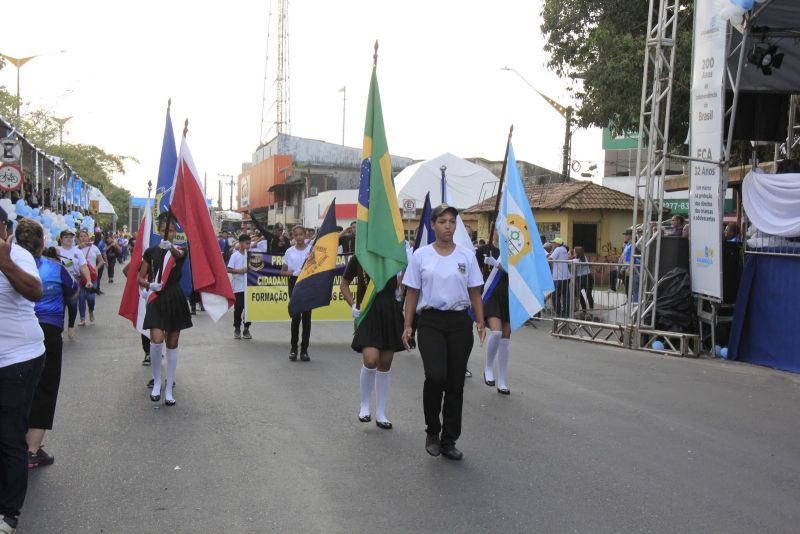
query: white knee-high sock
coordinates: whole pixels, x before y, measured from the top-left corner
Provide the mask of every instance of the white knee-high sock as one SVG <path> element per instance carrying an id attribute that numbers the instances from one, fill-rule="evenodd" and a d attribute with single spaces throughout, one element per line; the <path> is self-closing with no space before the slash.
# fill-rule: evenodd
<path id="1" fill-rule="evenodd" d="M 499 341 L 497 361 L 498 359 L 498 374 L 497 387 L 500 389 L 508 389 L 507 382 L 507 372 L 509 357 L 509 351 L 510 339 L 502 339 Z"/>
<path id="2" fill-rule="evenodd" d="M 498 345 L 502 335 L 500 331 L 496 331 L 490 330 L 487 336 L 486 351 L 485 379 L 488 381 L 494 381 L 494 361 L 498 349 Z"/>
<path id="3" fill-rule="evenodd" d="M 178 348 L 166 348 L 167 364 L 167 370 L 166 381 L 165 398 L 168 400 L 174 400 L 173 393 L 173 383 L 175 379 L 178 362 Z"/>
<path id="4" fill-rule="evenodd" d="M 151 342 L 150 347 L 150 354 L 151 366 L 154 383 L 151 395 L 160 395 L 161 389 L 161 376 L 162 354 L 164 346 L 164 343 L 155 343 Z"/>
<path id="5" fill-rule="evenodd" d="M 373 389 L 374 389 L 376 378 L 376 369 L 370 369 L 362 365 L 360 376 L 360 390 L 361 396 L 359 417 L 363 417 L 370 414 L 370 401 Z"/>
<path id="6" fill-rule="evenodd" d="M 391 370 L 385 372 L 377 371 L 375 383 L 376 395 L 376 421 L 383 422 L 388 422 L 385 413 L 388 402 L 391 379 Z"/>

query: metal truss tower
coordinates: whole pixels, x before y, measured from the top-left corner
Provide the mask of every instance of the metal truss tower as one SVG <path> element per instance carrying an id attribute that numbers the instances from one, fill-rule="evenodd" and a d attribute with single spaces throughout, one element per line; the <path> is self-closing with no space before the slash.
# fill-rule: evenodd
<path id="1" fill-rule="evenodd" d="M 267 141 L 271 133 L 280 134 L 291 134 L 290 87 L 289 36 L 288 16 L 289 12 L 289 0 L 274 0 L 277 5 L 277 13 L 273 28 L 273 1 L 270 1 L 269 14 L 267 24 L 267 38 L 264 71 L 260 140 L 262 144 Z M 274 75 L 270 73 L 270 54 L 273 50 L 276 58 Z M 267 115 L 271 112 L 274 107 L 276 113 L 274 122 L 269 122 L 269 127 L 265 129 Z M 270 102 L 269 108 L 266 102 Z"/>
<path id="2" fill-rule="evenodd" d="M 664 209 L 664 182 L 667 171 L 671 102 L 675 63 L 677 30 L 680 6 L 679 0 L 650 0 L 642 90 L 636 182 L 633 211 L 634 245 L 631 256 L 630 273 L 634 278 L 638 275 L 639 283 L 629 283 L 628 310 L 632 337 L 629 341 L 634 349 L 644 345 L 641 334 L 643 330 L 654 329 L 656 317 L 657 282 L 659 278 L 661 231 Z M 651 220 L 659 231 L 651 232 L 649 224 Z M 636 230 L 641 222 L 641 232 Z"/>

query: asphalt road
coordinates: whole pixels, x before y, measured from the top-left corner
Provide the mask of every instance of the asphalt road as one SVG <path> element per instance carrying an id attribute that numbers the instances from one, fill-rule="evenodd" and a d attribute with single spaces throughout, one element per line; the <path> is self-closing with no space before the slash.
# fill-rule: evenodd
<path id="1" fill-rule="evenodd" d="M 523 328 L 512 337 L 509 398 L 482 384 L 483 349 L 474 348 L 465 393 L 463 436 L 457 444 L 466 455 L 462 463 L 429 457 L 425 452 L 421 396 L 424 370 L 417 352 L 396 355 L 389 414 L 395 428 L 387 431 L 357 421 L 359 357 L 349 348 L 351 323 L 313 323 L 310 363 L 288 361 L 288 324 L 255 324 L 252 341 L 232 340 L 231 313 L 215 325 L 203 312 L 182 336 L 175 408 L 150 402 L 138 336 L 117 313 L 122 278 L 98 299 L 98 323 L 79 329 L 76 341 L 65 341 L 64 368 L 55 428 L 46 438 L 46 449 L 56 457 L 56 464 L 31 472 L 28 496 L 20 523 L 19 533 L 300 532 L 799 532 L 800 503 L 800 376 L 731 362 L 681 359 L 554 339 L 544 323 L 537 329 Z"/>

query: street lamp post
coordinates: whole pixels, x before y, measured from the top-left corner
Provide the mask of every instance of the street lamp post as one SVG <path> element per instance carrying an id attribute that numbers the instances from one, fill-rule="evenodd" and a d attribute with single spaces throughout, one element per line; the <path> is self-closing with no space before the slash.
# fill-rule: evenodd
<path id="1" fill-rule="evenodd" d="M 67 50 L 62 50 L 57 52 L 50 52 L 21 58 L 17 58 L 0 53 L 1 56 L 13 64 L 17 69 L 17 95 L 16 93 L 17 101 L 17 118 L 19 121 L 20 115 L 21 98 L 20 95 L 20 73 L 22 66 L 23 66 L 32 59 L 46 55 L 63 53 Z"/>
<path id="2" fill-rule="evenodd" d="M 524 76 L 515 69 L 506 66 L 501 68 L 501 70 L 513 72 L 529 86 L 534 91 L 539 95 L 561 115 L 565 118 L 566 123 L 564 140 L 564 144 L 562 148 L 562 175 L 565 181 L 569 181 L 569 168 L 571 155 L 572 122 L 573 108 L 570 106 L 563 106 L 547 96 L 534 87 Z"/>
<path id="3" fill-rule="evenodd" d="M 343 93 L 343 108 L 342 131 L 342 147 L 345 143 L 345 128 L 346 106 L 346 86 L 344 86 L 338 91 Z"/>
<path id="4" fill-rule="evenodd" d="M 59 126 L 59 145 L 63 145 L 63 132 L 64 126 L 73 116 L 62 118 L 53 117 L 53 119 Z"/>

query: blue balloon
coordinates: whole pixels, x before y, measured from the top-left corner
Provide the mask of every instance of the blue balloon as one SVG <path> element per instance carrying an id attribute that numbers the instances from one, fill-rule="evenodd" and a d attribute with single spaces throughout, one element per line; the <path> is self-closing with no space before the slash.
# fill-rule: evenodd
<path id="1" fill-rule="evenodd" d="M 16 203 L 15 206 L 17 211 L 18 211 L 25 206 L 25 203 L 23 199 L 19 199 Z"/>
<path id="2" fill-rule="evenodd" d="M 724 359 L 728 359 L 728 349 L 727 347 L 723 347 L 720 353 L 722 358 Z"/>
<path id="3" fill-rule="evenodd" d="M 40 215 L 40 210 L 38 207 L 32 209 L 32 215 L 35 217 Z"/>
<path id="4" fill-rule="evenodd" d="M 652 346 L 653 349 L 658 350 L 664 350 L 665 346 L 664 346 L 663 342 L 659 341 L 654 341 L 651 346 Z"/>

